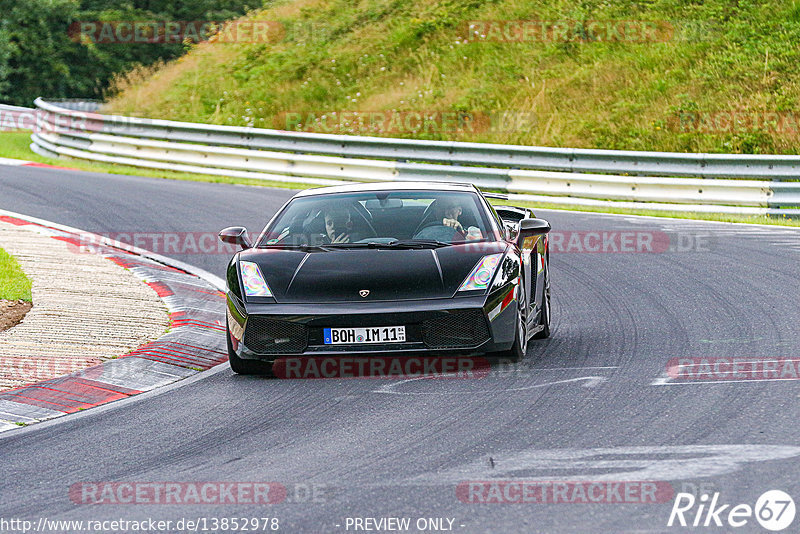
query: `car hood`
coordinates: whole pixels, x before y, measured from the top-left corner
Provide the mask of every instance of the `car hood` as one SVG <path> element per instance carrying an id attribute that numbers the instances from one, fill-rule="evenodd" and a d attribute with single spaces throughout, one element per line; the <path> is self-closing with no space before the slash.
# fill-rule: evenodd
<path id="1" fill-rule="evenodd" d="M 290 250 L 252 249 L 240 252 L 240 261 L 252 261 L 258 264 L 276 300 L 281 303 L 363 302 L 373 301 L 451 298 L 479 260 L 485 255 L 504 252 L 508 245 L 502 242 L 447 246 L 436 249 L 354 249 L 306 252 Z M 367 296 L 362 296 L 363 291 L 368 291 Z"/>

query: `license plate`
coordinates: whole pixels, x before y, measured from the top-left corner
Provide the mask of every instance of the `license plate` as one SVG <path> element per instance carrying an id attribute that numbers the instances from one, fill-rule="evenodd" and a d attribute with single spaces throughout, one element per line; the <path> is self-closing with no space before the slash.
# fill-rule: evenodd
<path id="1" fill-rule="evenodd" d="M 324 328 L 324 344 L 357 344 L 405 342 L 405 326 L 394 326 L 390 327 L 347 328 Z"/>

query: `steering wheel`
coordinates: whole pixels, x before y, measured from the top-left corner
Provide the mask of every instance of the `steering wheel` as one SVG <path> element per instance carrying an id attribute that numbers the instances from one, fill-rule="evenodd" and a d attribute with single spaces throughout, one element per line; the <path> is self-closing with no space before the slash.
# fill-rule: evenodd
<path id="1" fill-rule="evenodd" d="M 432 221 L 426 225 L 420 230 L 414 234 L 413 239 L 430 239 L 450 243 L 464 241 L 464 235 L 453 228 L 440 223 L 437 221 Z"/>

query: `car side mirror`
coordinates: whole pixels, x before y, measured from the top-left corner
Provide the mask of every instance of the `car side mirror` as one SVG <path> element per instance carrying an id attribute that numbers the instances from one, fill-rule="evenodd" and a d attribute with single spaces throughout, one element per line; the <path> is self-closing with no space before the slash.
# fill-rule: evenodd
<path id="1" fill-rule="evenodd" d="M 507 241 L 515 241 L 518 233 L 519 227 L 518 221 L 513 221 L 504 219 L 502 220 L 506 238 Z"/>
<path id="2" fill-rule="evenodd" d="M 229 227 L 220 231 L 218 235 L 219 238 L 222 242 L 237 245 L 244 249 L 252 248 L 252 244 L 249 238 L 245 227 Z"/>
<path id="3" fill-rule="evenodd" d="M 519 228 L 517 236 L 517 241 L 521 244 L 526 238 L 535 237 L 547 234 L 551 231 L 551 226 L 547 220 L 535 218 L 524 218 L 519 223 Z"/>

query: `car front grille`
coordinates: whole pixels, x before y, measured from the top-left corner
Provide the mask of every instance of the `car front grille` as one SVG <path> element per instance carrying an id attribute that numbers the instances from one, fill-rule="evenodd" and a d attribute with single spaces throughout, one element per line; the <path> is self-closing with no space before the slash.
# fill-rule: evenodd
<path id="1" fill-rule="evenodd" d="M 452 348 L 476 346 L 490 339 L 490 332 L 483 311 L 478 309 L 453 311 L 439 317 L 422 322 L 422 336 L 427 348 Z"/>
<path id="2" fill-rule="evenodd" d="M 255 353 L 270 354 L 302 353 L 306 349 L 308 342 L 308 332 L 305 325 L 258 316 L 250 316 L 247 320 L 244 339 L 244 344 Z"/>

